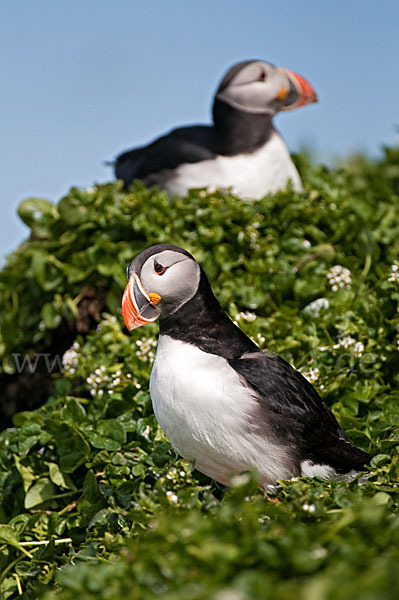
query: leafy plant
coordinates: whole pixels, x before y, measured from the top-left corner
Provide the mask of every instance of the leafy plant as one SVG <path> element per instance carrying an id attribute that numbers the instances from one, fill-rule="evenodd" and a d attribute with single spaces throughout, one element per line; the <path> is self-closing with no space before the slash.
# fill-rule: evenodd
<path id="1" fill-rule="evenodd" d="M 31 229 L 31 237 L 12 254 L 0 275 L 0 308 L 1 404 L 5 420 L 18 408 L 11 427 L 0 434 L 0 591 L 5 600 L 19 597 L 67 600 L 79 594 L 82 599 L 210 599 L 294 598 L 387 600 L 395 597 L 398 582 L 399 350 L 399 196 L 399 150 L 387 148 L 380 162 L 356 158 L 334 171 L 308 164 L 303 156 L 296 157 L 306 184 L 304 194 L 287 190 L 255 202 L 243 202 L 229 193 L 194 190 L 185 198 L 169 199 L 165 193 L 136 184 L 127 195 L 117 182 L 84 190 L 73 188 L 56 206 L 41 199 L 24 200 L 18 214 Z M 119 309 L 127 265 L 136 253 L 159 241 L 173 243 L 187 248 L 205 268 L 216 294 L 227 311 L 262 348 L 280 354 L 302 371 L 318 388 L 354 443 L 373 453 L 372 470 L 366 484 L 303 479 L 283 483 L 271 499 L 258 489 L 255 474 L 242 475 L 227 492 L 177 456 L 155 422 L 147 385 L 156 346 L 157 324 L 126 334 Z"/>

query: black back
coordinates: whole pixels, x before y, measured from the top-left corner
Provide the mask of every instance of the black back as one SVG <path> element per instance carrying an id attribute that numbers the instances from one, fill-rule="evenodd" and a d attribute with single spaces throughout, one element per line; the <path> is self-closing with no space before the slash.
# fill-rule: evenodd
<path id="1" fill-rule="evenodd" d="M 164 136 L 157 139 L 149 145 L 128 151 L 118 156 L 116 160 L 115 169 L 115 176 L 124 181 L 127 188 L 134 179 L 142 179 L 147 185 L 152 185 L 151 175 L 167 170 L 172 170 L 183 163 L 192 163 L 216 157 L 217 143 L 214 128 L 210 126 L 193 126 L 176 129 Z"/>
<path id="2" fill-rule="evenodd" d="M 296 449 L 299 461 L 308 460 L 315 464 L 332 466 L 339 473 L 346 473 L 351 470 L 361 470 L 371 459 L 370 455 L 352 445 L 329 408 L 306 378 L 280 357 L 274 355 L 257 352 L 228 362 L 255 392 L 258 399 L 258 408 L 254 417 L 254 423 L 262 430 L 266 423 L 269 432 L 271 423 L 274 431 Z"/>
<path id="3" fill-rule="evenodd" d="M 148 185 L 157 184 L 162 187 L 162 180 L 166 182 L 172 171 L 182 164 L 187 163 L 195 163 L 206 160 L 212 159 L 219 155 L 228 156 L 252 152 L 266 143 L 273 131 L 272 121 L 270 115 L 262 115 L 243 112 L 229 106 L 220 100 L 216 98 L 213 107 L 214 126 L 200 125 L 175 129 L 166 135 L 157 139 L 148 145 L 125 152 L 117 157 L 115 165 L 115 176 L 123 180 L 127 189 L 134 179 L 141 179 Z M 160 179 L 159 174 L 165 174 Z"/>

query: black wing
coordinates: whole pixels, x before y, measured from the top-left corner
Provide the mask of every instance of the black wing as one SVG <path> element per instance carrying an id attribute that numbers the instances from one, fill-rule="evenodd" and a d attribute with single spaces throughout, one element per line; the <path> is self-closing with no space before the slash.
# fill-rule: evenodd
<path id="1" fill-rule="evenodd" d="M 214 158 L 217 151 L 215 129 L 211 126 L 195 126 L 177 129 L 147 145 L 123 153 L 117 157 L 115 165 L 115 176 L 125 182 L 127 188 L 134 179 L 141 179 L 148 184 L 156 183 L 150 176 L 165 170 L 172 170 L 183 163 L 193 163 Z"/>
<path id="2" fill-rule="evenodd" d="M 260 352 L 244 355 L 239 359 L 229 359 L 229 363 L 255 392 L 259 402 L 257 415 L 254 415 L 254 421 L 261 429 L 263 427 L 281 437 L 296 451 L 298 460 L 309 460 L 315 464 L 331 465 L 340 473 L 346 473 L 352 469 L 361 470 L 371 459 L 370 455 L 352 445 L 329 408 L 306 378 L 280 357 Z"/>

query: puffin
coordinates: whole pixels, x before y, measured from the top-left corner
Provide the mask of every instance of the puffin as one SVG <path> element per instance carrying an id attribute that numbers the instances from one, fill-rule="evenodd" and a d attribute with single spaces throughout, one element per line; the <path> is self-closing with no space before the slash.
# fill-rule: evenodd
<path id="1" fill-rule="evenodd" d="M 127 191 L 134 179 L 140 179 L 148 186 L 156 185 L 172 196 L 184 196 L 192 188 L 224 189 L 229 188 L 235 194 L 245 199 L 259 199 L 269 193 L 285 188 L 290 180 L 294 190 L 302 191 L 302 184 L 299 174 L 291 159 L 287 146 L 273 124 L 273 117 L 277 112 L 291 110 L 318 101 L 316 92 L 308 81 L 294 72 L 260 60 L 246 60 L 233 65 L 224 76 L 216 91 L 213 104 L 213 125 L 197 125 L 177 128 L 147 145 L 124 152 L 117 157 L 114 164 L 115 176 L 123 181 Z"/>
<path id="2" fill-rule="evenodd" d="M 230 486 L 234 477 L 248 470 L 257 471 L 261 487 L 272 491 L 279 480 L 315 476 L 327 479 L 348 479 L 367 469 L 371 456 L 351 443 L 329 408 L 306 378 L 279 356 L 262 351 L 225 313 L 213 293 L 204 271 L 189 252 L 171 244 L 158 244 L 143 251 L 134 258 L 127 269 L 128 283 L 122 297 L 122 312 L 127 329 L 131 330 L 159 320 L 159 338 L 149 384 L 154 413 L 164 433 L 179 455 L 195 464 L 196 469 L 223 485 Z"/>

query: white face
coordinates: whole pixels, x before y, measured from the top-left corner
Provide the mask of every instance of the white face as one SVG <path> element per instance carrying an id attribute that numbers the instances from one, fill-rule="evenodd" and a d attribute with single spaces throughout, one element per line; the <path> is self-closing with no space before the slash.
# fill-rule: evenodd
<path id="1" fill-rule="evenodd" d="M 177 310 L 194 296 L 198 289 L 200 277 L 200 269 L 197 263 L 192 259 L 180 253 L 169 250 L 165 250 L 148 258 L 141 269 L 140 278 L 142 285 L 148 294 L 155 293 L 159 295 L 161 299 L 157 305 L 160 311 L 161 315 L 166 313 L 171 314 Z"/>
<path id="2" fill-rule="evenodd" d="M 221 91 L 216 93 L 216 97 L 222 100 L 233 107 L 246 112 L 261 114 L 274 114 L 281 109 L 290 89 L 290 85 L 288 77 L 284 70 L 269 63 L 260 61 L 254 61 L 242 67 L 238 72 L 231 80 L 225 88 L 221 82 Z"/>
<path id="3" fill-rule="evenodd" d="M 160 317 L 173 314 L 194 296 L 198 290 L 200 279 L 200 268 L 193 258 L 180 252 L 169 249 L 157 252 L 153 251 L 142 265 L 143 253 L 137 256 L 132 262 L 128 270 L 129 281 L 124 292 L 122 302 L 122 311 L 126 326 L 130 330 L 155 321 Z M 146 249 L 145 254 L 150 253 Z"/>

